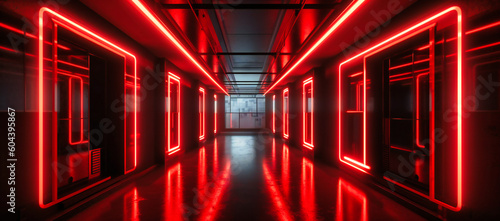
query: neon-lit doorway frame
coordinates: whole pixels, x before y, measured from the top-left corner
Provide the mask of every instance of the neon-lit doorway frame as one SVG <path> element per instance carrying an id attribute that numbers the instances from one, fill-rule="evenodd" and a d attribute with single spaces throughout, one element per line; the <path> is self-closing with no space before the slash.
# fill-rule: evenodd
<path id="1" fill-rule="evenodd" d="M 180 150 L 181 132 L 180 125 L 181 127 L 181 110 L 180 112 L 181 106 L 181 90 L 180 77 L 170 72 L 168 72 L 167 83 L 166 91 L 167 90 L 168 103 L 166 105 L 166 113 L 167 117 L 166 118 L 167 138 L 166 143 L 167 141 L 167 154 L 170 155 Z M 172 120 L 171 109 L 172 111 L 171 102 L 171 83 L 175 81 L 177 85 L 178 83 L 177 100 L 177 108 L 178 112 L 177 119 L 177 129 L 176 127 L 177 133 L 177 143 L 178 145 L 174 147 L 171 146 L 171 139 L 172 141 L 171 132 L 171 124 Z"/>
<path id="2" fill-rule="evenodd" d="M 110 177 L 105 178 L 97 182 L 87 186 L 77 191 L 71 193 L 58 199 L 55 193 L 53 199 L 50 203 L 44 203 L 44 162 L 44 144 L 44 121 L 43 117 L 44 113 L 44 85 L 43 81 L 44 77 L 44 41 L 43 37 L 44 29 L 44 13 L 51 17 L 52 21 L 82 37 L 85 39 L 121 56 L 125 59 L 124 64 L 125 68 L 127 59 L 133 60 L 133 75 L 124 72 L 125 79 L 133 77 L 134 97 L 134 116 L 134 162 L 134 166 L 131 170 L 126 170 L 127 166 L 126 155 L 127 136 L 124 137 L 124 168 L 125 174 L 134 170 L 137 166 L 137 60 L 135 56 L 129 52 L 123 49 L 115 44 L 66 17 L 46 7 L 42 7 L 39 11 L 38 63 L 39 68 L 38 73 L 38 100 L 39 104 L 38 115 L 39 116 L 38 123 L 39 142 L 38 143 L 38 159 L 39 163 L 38 172 L 38 190 L 39 206 L 42 208 L 47 208 L 74 196 L 102 183 L 110 179 Z M 126 108 L 125 113 L 124 125 L 127 125 Z M 124 95 L 127 86 L 125 81 L 124 90 Z M 124 134 L 127 132 L 125 127 Z M 125 102 L 125 107 L 127 106 Z"/>
<path id="3" fill-rule="evenodd" d="M 314 140 L 313 142 L 314 136 L 314 96 L 313 81 L 313 77 L 311 77 L 303 81 L 302 93 L 303 95 L 303 100 L 302 104 L 303 108 L 303 127 L 302 131 L 303 137 L 303 146 L 307 148 L 312 149 L 314 148 Z M 310 125 L 305 125 L 308 123 L 306 119 L 306 114 L 308 102 L 307 101 L 307 96 L 306 85 L 310 85 L 311 91 L 311 114 Z M 306 131 L 307 126 L 310 126 L 310 142 L 309 144 L 306 140 Z"/>
<path id="4" fill-rule="evenodd" d="M 435 145 L 433 133 L 431 133 L 430 152 L 430 193 L 427 195 L 404 185 L 387 177 L 383 177 L 387 180 L 405 189 L 423 197 L 435 203 L 454 211 L 459 211 L 462 207 L 462 130 L 463 126 L 462 83 L 463 41 L 463 25 L 461 8 L 457 6 L 452 6 L 416 24 L 370 48 L 346 60 L 339 65 L 338 114 L 338 138 L 339 142 L 338 147 L 339 161 L 365 173 L 370 169 L 366 162 L 366 112 L 364 107 L 363 112 L 363 141 L 364 161 L 360 162 L 349 158 L 342 155 L 342 143 L 341 139 L 342 117 L 342 92 L 341 88 L 342 84 L 342 66 L 358 58 L 363 58 L 363 85 L 366 85 L 366 57 L 373 55 L 394 45 L 402 42 L 428 29 L 435 24 L 438 20 L 451 13 L 457 13 L 457 31 L 456 39 L 457 49 L 457 89 L 456 93 L 457 97 L 457 165 L 457 205 L 453 206 L 443 202 L 435 198 L 435 188 L 434 184 L 435 162 L 434 150 Z M 431 131 L 433 128 L 434 111 L 432 111 L 431 118 Z M 366 87 L 364 87 L 364 104 L 366 108 Z"/>

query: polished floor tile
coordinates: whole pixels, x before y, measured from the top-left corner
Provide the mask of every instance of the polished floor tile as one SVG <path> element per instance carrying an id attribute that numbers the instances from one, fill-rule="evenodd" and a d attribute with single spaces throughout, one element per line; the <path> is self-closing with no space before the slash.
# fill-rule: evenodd
<path id="1" fill-rule="evenodd" d="M 289 147 L 279 139 L 260 135 L 220 135 L 213 141 L 196 151 L 188 152 L 163 167 L 158 168 L 136 180 L 115 190 L 108 196 L 71 217 L 72 220 L 424 220 L 422 217 L 368 186 L 336 169 L 317 163 L 303 156 L 300 149 Z"/>

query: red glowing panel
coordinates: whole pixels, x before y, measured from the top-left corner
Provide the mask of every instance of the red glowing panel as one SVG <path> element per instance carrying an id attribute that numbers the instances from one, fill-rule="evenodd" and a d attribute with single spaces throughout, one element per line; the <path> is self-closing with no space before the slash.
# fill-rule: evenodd
<path id="1" fill-rule="evenodd" d="M 217 95 L 214 95 L 214 134 L 218 133 L 217 132 Z"/>
<path id="2" fill-rule="evenodd" d="M 229 96 L 225 88 L 222 87 L 209 73 L 195 58 L 192 54 L 188 52 L 188 49 L 186 49 L 166 26 L 163 22 L 161 22 L 147 6 L 139 0 L 132 0 L 133 5 L 139 10 L 155 25 L 157 29 L 183 53 L 193 64 L 197 66 L 199 70 L 213 82 L 222 91 Z"/>
<path id="3" fill-rule="evenodd" d="M 180 123 L 181 115 L 180 111 L 181 105 L 180 100 L 181 102 L 180 88 L 181 86 L 179 77 L 169 72 L 166 81 L 166 114 L 165 118 L 166 120 L 165 124 L 166 128 L 166 134 L 167 154 L 170 155 L 180 150 L 180 141 L 181 137 L 180 128 Z"/>
<path id="4" fill-rule="evenodd" d="M 302 104 L 303 108 L 303 128 L 302 132 L 303 136 L 303 145 L 310 149 L 314 148 L 313 140 L 314 130 L 314 100 L 313 79 L 314 78 L 310 77 L 303 82 L 303 92 L 302 90 L 303 100 Z"/>
<path id="5" fill-rule="evenodd" d="M 38 131 L 39 135 L 38 152 L 38 160 L 39 164 L 38 171 L 38 200 L 40 208 L 47 208 L 96 186 L 110 179 L 110 177 L 104 178 L 100 180 L 68 194 L 62 197 L 58 197 L 56 184 L 57 180 L 57 169 L 49 169 L 46 164 L 51 162 L 43 162 L 50 158 L 43 153 L 50 150 L 45 149 L 51 146 L 52 158 L 52 165 L 57 162 L 57 145 L 47 145 L 45 139 L 48 139 L 47 143 L 54 142 L 52 136 L 46 136 L 44 131 L 45 127 L 51 127 L 55 128 L 55 121 L 57 114 L 51 99 L 47 96 L 46 91 L 52 91 L 52 97 L 54 94 L 54 86 L 51 81 L 49 82 L 43 79 L 57 79 L 57 74 L 52 74 L 52 70 L 46 69 L 44 61 L 49 60 L 44 52 L 46 45 L 52 45 L 53 57 L 57 52 L 56 47 L 67 50 L 57 46 L 57 26 L 62 27 L 97 45 L 102 47 L 124 58 L 125 68 L 125 88 L 132 88 L 133 92 L 131 94 L 134 105 L 124 105 L 131 108 L 133 113 L 132 120 L 127 115 L 127 108 L 125 108 L 125 125 L 132 125 L 132 130 L 125 128 L 124 134 L 125 136 L 124 171 L 127 173 L 135 169 L 137 164 L 137 84 L 136 59 L 134 55 L 102 37 L 89 29 L 58 13 L 46 7 L 42 7 L 39 12 L 38 61 L 38 100 L 39 104 L 38 117 Z M 53 36 L 52 43 L 48 44 L 44 39 L 44 23 L 49 24 L 48 20 L 53 23 Z M 127 158 L 126 154 L 128 145 L 132 145 L 133 151 L 133 167 L 127 170 Z M 46 203 L 45 186 L 46 183 L 50 183 L 52 190 L 51 198 L 50 202 Z M 48 181 L 45 173 L 50 170 L 53 178 Z M 43 118 L 51 116 L 52 120 L 46 120 Z M 83 142 L 82 135 L 77 142 Z M 83 100 L 80 96 L 80 108 Z M 56 58 L 52 62 L 57 63 Z M 46 71 L 50 71 L 49 73 L 45 74 Z M 126 94 L 127 89 L 123 92 Z M 82 112 L 80 111 L 80 117 Z"/>
<path id="6" fill-rule="evenodd" d="M 205 104 L 206 94 L 205 89 L 200 87 L 199 90 L 199 96 L 198 100 L 199 104 L 199 140 L 204 140 L 205 138 L 205 119 L 206 115 L 205 108 Z"/>
<path id="7" fill-rule="evenodd" d="M 274 82 L 264 94 L 266 94 L 270 91 L 277 85 L 297 67 L 304 60 L 319 46 L 337 30 L 339 26 L 357 10 L 366 0 L 354 0 L 332 23 L 330 27 L 306 52 L 287 70 L 278 80 Z"/>
<path id="8" fill-rule="evenodd" d="M 273 95 L 273 101 L 272 105 L 273 110 L 272 115 L 272 130 L 274 134 L 276 131 L 276 95 Z"/>
<path id="9" fill-rule="evenodd" d="M 366 161 L 366 128 L 367 114 L 365 108 L 367 103 L 366 99 L 367 95 L 367 87 L 363 87 L 363 105 L 362 109 L 363 119 L 363 161 L 347 156 L 342 152 L 345 147 L 342 134 L 353 132 L 347 130 L 343 130 L 343 125 L 348 113 L 344 100 L 345 90 L 341 89 L 346 86 L 344 82 L 350 74 L 347 70 L 356 67 L 363 70 L 363 85 L 370 85 L 366 78 L 366 58 L 370 57 L 409 39 L 421 33 L 434 29 L 435 25 L 446 19 L 453 18 L 453 22 L 456 22 L 456 27 L 452 26 L 456 32 L 456 38 L 447 39 L 446 42 L 450 42 L 455 41 L 457 54 L 452 54 L 457 62 L 449 62 L 456 66 L 456 69 L 451 69 L 448 81 L 455 83 L 447 97 L 451 94 L 450 99 L 456 99 L 456 105 L 450 108 L 457 115 L 456 120 L 456 132 L 453 136 L 456 140 L 455 146 L 456 154 L 451 154 L 451 156 L 456 157 L 456 205 L 451 205 L 436 198 L 435 191 L 435 148 L 436 144 L 435 139 L 435 111 L 434 96 L 432 92 L 431 97 L 432 105 L 430 113 L 430 176 L 429 195 L 422 193 L 392 179 L 385 177 L 385 179 L 401 187 L 426 198 L 435 203 L 454 211 L 459 211 L 462 206 L 462 127 L 463 123 L 462 94 L 462 76 L 463 48 L 462 13 L 459 7 L 453 6 L 425 19 L 366 50 L 346 60 L 339 65 L 339 92 L 338 90 L 339 110 L 338 123 L 339 129 L 338 135 L 339 145 L 339 161 L 361 171 L 366 172 L 369 168 Z M 443 44 L 443 42 L 435 42 L 435 36 L 433 31 L 430 31 L 430 44 L 416 50 L 422 50 L 429 47 L 431 51 L 431 56 L 428 62 L 430 67 L 429 82 L 434 82 L 435 68 L 433 58 L 433 49 L 435 44 Z M 405 77 L 405 73 L 395 77 L 402 77 L 398 79 L 389 79 L 392 82 L 411 77 Z M 430 91 L 434 92 L 435 88 L 434 83 L 430 83 Z M 401 65 L 394 68 L 401 68 L 408 65 Z M 417 82 L 421 80 L 419 76 Z M 442 22 L 447 23 L 448 20 Z"/>
<path id="10" fill-rule="evenodd" d="M 283 137 L 287 139 L 288 139 L 289 135 L 289 89 L 287 88 L 283 90 Z"/>

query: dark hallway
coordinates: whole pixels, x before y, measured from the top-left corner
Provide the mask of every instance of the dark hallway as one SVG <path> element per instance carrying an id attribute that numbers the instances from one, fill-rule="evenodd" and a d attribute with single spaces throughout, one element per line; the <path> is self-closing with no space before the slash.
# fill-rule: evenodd
<path id="1" fill-rule="evenodd" d="M 241 135 L 221 135 L 197 151 L 192 151 L 181 156 L 165 167 L 159 166 L 139 179 L 114 189 L 103 199 L 80 212 L 76 212 L 69 220 L 120 220 L 124 219 L 141 220 L 294 220 L 322 220 L 326 218 L 336 220 L 425 220 L 424 218 L 400 205 L 393 200 L 339 170 L 320 164 L 315 164 L 295 148 L 290 148 L 280 140 L 276 140 L 270 136 L 246 133 Z"/>

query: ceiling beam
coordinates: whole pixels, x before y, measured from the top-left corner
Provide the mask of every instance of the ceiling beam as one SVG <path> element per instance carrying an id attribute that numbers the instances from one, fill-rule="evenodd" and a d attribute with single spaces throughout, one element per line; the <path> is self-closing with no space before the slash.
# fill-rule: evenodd
<path id="1" fill-rule="evenodd" d="M 250 9 L 259 10 L 266 10 L 270 9 L 281 10 L 281 9 L 286 10 L 298 10 L 302 8 L 302 4 L 190 4 L 162 4 L 163 9 L 191 9 L 195 10 L 204 9 L 242 9 L 246 10 Z M 337 7 L 338 3 L 328 4 L 305 4 L 303 8 L 306 9 L 333 9 Z"/>

